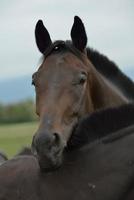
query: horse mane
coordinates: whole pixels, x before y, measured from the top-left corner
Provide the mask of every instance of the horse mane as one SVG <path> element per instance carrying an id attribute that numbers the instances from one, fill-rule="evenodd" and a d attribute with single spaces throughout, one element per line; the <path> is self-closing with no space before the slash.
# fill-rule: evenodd
<path id="1" fill-rule="evenodd" d="M 97 70 L 98 71 L 105 77 L 110 81 L 118 88 L 121 90 L 124 95 L 125 96 L 130 100 L 134 100 L 134 82 L 121 71 L 116 64 L 104 55 L 95 50 L 91 48 L 87 48 L 87 55 L 90 60 L 94 66 Z"/>
<path id="2" fill-rule="evenodd" d="M 68 142 L 68 146 L 67 149 L 72 149 L 79 148 L 85 145 L 94 141 L 102 138 L 110 134 L 119 130 L 127 127 L 134 124 L 134 104 L 126 104 L 121 106 L 113 108 L 108 108 L 103 110 L 97 111 L 90 115 L 85 117 L 79 121 L 79 122 L 76 127 L 75 127 L 70 139 Z"/>

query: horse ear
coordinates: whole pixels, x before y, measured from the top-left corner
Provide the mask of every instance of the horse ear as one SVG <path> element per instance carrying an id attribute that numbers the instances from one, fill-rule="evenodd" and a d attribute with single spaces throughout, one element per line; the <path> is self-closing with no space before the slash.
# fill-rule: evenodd
<path id="1" fill-rule="evenodd" d="M 72 41 L 74 46 L 81 51 L 84 51 L 85 47 L 86 49 L 87 41 L 87 37 L 84 25 L 81 19 L 77 16 L 74 17 L 74 21 L 71 31 L 71 35 Z"/>
<path id="2" fill-rule="evenodd" d="M 44 53 L 45 51 L 51 44 L 52 43 L 49 33 L 43 24 L 42 20 L 39 20 L 36 25 L 35 30 L 35 37 L 37 46 L 41 53 Z"/>

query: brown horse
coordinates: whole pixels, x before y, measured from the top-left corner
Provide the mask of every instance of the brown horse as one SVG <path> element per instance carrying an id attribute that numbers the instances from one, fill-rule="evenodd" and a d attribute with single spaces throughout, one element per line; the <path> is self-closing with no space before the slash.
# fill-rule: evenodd
<path id="1" fill-rule="evenodd" d="M 0 165 L 1 165 L 7 160 L 8 160 L 7 156 L 4 152 L 0 151 Z"/>
<path id="2" fill-rule="evenodd" d="M 134 200 L 134 146 L 134 105 L 126 105 L 116 108 L 108 108 L 108 109 L 95 112 L 80 122 L 74 134 L 76 136 L 70 141 L 75 140 L 70 144 L 77 145 L 81 145 L 81 148 L 76 148 L 72 151 L 64 151 L 64 165 L 56 171 L 41 174 L 37 159 L 33 155 L 23 156 L 17 156 L 1 165 L 0 168 L 0 200 L 64 200 L 90 200 Z M 28 148 L 23 153 L 27 153 Z M 107 135 L 106 138 L 102 136 Z"/>
<path id="3" fill-rule="evenodd" d="M 121 93 L 121 91 L 109 82 L 107 78 L 97 71 L 93 64 L 90 61 L 90 57 L 87 56 L 86 48 L 87 42 L 87 35 L 83 24 L 80 18 L 76 16 L 71 30 L 71 35 L 72 41 L 57 41 L 53 43 L 47 30 L 44 26 L 41 20 L 38 21 L 35 30 L 36 42 L 39 49 L 44 56 L 43 61 L 37 72 L 33 74 L 33 84 L 35 85 L 36 93 L 36 111 L 40 119 L 40 125 L 34 137 L 32 146 L 34 151 L 38 157 L 41 169 L 50 170 L 57 168 L 62 164 L 62 156 L 65 148 L 74 128 L 80 119 L 88 114 L 90 114 L 97 110 L 121 105 L 128 102 L 127 98 Z"/>

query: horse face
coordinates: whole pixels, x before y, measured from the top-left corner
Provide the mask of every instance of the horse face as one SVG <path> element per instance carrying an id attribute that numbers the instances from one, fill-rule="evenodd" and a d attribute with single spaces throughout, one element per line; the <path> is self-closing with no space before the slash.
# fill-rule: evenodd
<path id="1" fill-rule="evenodd" d="M 87 95 L 87 89 L 88 71 L 86 65 L 82 61 L 82 60 L 75 55 L 70 51 L 63 46 L 59 45 L 54 47 L 44 60 L 42 64 L 38 70 L 33 76 L 33 84 L 35 85 L 36 93 L 36 111 L 40 118 L 40 124 L 38 129 L 33 139 L 33 147 L 36 151 L 41 169 L 50 170 L 54 169 L 61 165 L 62 159 L 63 151 L 69 139 L 71 134 L 74 127 L 77 123 L 79 118 L 84 115 L 87 111 L 86 107 Z M 76 39 L 73 43 L 80 51 L 84 51 L 84 47 L 82 42 L 79 43 L 79 38 L 77 43 Z M 36 36 L 37 45 L 41 52 L 47 49 L 43 46 Z M 47 47 L 51 42 L 50 37 L 47 37 L 49 41 L 44 42 Z M 72 36 L 73 34 L 72 39 L 75 35 L 74 30 L 74 24 L 71 32 Z M 48 33 L 45 28 L 43 34 L 48 36 Z M 36 29 L 36 35 L 38 35 L 38 31 Z M 89 101 L 89 95 L 88 96 L 88 103 Z M 92 108 L 92 105 L 89 106 Z"/>
<path id="2" fill-rule="evenodd" d="M 87 80 L 88 74 L 86 68 L 82 62 L 76 56 L 69 52 L 61 54 L 53 54 L 47 57 L 41 66 L 38 71 L 34 76 L 33 80 L 36 90 L 36 111 L 40 118 L 40 123 L 39 128 L 34 138 L 34 143 L 37 151 L 39 155 L 39 159 L 44 162 L 42 157 L 47 156 L 48 158 L 44 160 L 53 160 L 55 166 L 59 165 L 62 160 L 61 158 L 63 150 L 67 143 L 74 127 L 80 117 L 87 113 L 86 108 L 87 94 L 86 96 L 87 88 Z"/>

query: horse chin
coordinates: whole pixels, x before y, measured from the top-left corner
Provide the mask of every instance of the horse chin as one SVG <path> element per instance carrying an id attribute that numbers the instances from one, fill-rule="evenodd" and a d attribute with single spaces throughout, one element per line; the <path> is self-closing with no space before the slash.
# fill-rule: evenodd
<path id="1" fill-rule="evenodd" d="M 56 170 L 62 165 L 63 159 L 63 152 L 58 153 L 60 154 L 48 156 L 49 155 L 39 155 L 37 156 L 41 172 L 48 172 Z"/>

